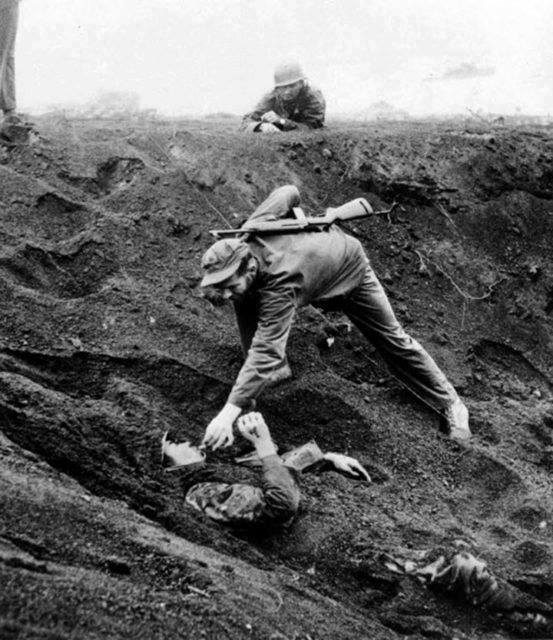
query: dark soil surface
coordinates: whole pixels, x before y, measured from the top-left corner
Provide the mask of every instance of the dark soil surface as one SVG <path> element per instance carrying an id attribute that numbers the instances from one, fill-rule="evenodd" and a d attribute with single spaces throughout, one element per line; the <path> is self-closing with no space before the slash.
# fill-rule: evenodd
<path id="1" fill-rule="evenodd" d="M 443 123 L 331 124 L 323 131 L 266 138 L 241 135 L 234 121 L 131 122 L 38 120 L 40 138 L 31 145 L 0 149 L 0 639 L 184 638 L 339 639 L 553 637 L 553 129 L 480 128 Z M 307 308 L 299 314 L 288 347 L 294 378 L 265 393 L 259 404 L 282 451 L 314 438 L 322 449 L 349 453 L 365 463 L 375 481 L 368 485 L 331 473 L 302 477 L 303 505 L 291 529 L 262 536 L 241 536 L 207 521 L 184 505 L 185 489 L 201 477 L 257 481 L 254 473 L 231 463 L 238 448 L 215 455 L 202 473 L 162 473 L 158 446 L 163 432 L 196 442 L 224 401 L 242 360 L 231 308 L 204 297 L 198 287 L 200 256 L 210 243 L 209 229 L 238 224 L 270 191 L 286 182 L 298 185 L 310 215 L 362 195 L 379 209 L 398 201 L 403 209 L 349 225 L 361 239 L 403 325 L 430 351 L 468 402 L 474 436 L 470 446 L 460 446 L 441 435 L 439 415 L 398 386 L 374 351 L 340 315 Z M 385 569 L 380 556 L 450 545 L 461 539 L 546 620 L 541 624 L 470 607 L 456 598 L 432 594 L 416 582 Z"/>

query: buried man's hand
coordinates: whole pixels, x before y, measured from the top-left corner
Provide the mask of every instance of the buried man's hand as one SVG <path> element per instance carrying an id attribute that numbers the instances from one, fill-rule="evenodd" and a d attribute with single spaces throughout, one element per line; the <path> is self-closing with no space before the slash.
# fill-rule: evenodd
<path id="1" fill-rule="evenodd" d="M 215 450 L 222 446 L 225 447 L 229 446 L 233 443 L 234 439 L 232 427 L 234 422 L 241 412 L 241 408 L 229 403 L 227 403 L 215 418 L 208 425 L 203 439 L 202 444 Z"/>
<path id="2" fill-rule="evenodd" d="M 261 413 L 257 412 L 251 412 L 240 417 L 237 422 L 237 426 L 241 434 L 254 445 L 260 458 L 276 454 L 276 448 L 273 442 L 267 425 Z"/>
<path id="3" fill-rule="evenodd" d="M 328 452 L 324 454 L 324 459 L 331 463 L 336 469 L 347 474 L 357 478 L 366 480 L 367 482 L 371 482 L 371 479 L 369 475 L 362 465 L 355 459 L 341 454 Z"/>

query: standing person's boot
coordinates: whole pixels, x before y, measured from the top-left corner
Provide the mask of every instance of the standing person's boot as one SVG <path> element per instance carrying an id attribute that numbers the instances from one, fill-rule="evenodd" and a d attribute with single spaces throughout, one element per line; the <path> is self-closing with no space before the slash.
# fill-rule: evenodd
<path id="1" fill-rule="evenodd" d="M 468 441 L 472 435 L 468 423 L 468 409 L 459 397 L 453 403 L 446 408 L 445 413 L 445 418 L 449 437 L 458 441 Z"/>

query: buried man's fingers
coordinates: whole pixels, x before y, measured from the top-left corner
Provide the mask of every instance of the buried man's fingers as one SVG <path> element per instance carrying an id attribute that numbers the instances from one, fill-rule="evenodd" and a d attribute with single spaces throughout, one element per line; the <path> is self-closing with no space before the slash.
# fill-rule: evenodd
<path id="1" fill-rule="evenodd" d="M 237 426 L 241 434 L 248 440 L 255 444 L 260 440 L 270 438 L 270 435 L 268 427 L 261 413 L 257 412 L 251 412 L 240 417 L 237 422 Z"/>

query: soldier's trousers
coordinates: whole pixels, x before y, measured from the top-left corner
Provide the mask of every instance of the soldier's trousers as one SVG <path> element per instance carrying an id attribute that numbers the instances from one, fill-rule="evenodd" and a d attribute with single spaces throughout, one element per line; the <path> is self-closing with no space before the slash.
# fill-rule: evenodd
<path id="1" fill-rule="evenodd" d="M 407 334 L 397 320 L 383 288 L 369 264 L 363 282 L 339 301 L 339 307 L 374 346 L 386 362 L 392 374 L 420 398 L 429 400 L 434 408 L 445 408 L 458 398 L 457 393 L 437 364 L 419 343 Z"/>
<path id="2" fill-rule="evenodd" d="M 329 301 L 314 301 L 315 305 L 324 308 L 338 309 L 344 312 L 379 352 L 387 364 L 392 374 L 418 397 L 429 402 L 436 409 L 443 409 L 457 399 L 457 393 L 434 361 L 421 345 L 407 334 L 397 320 L 383 288 L 371 267 L 367 265 L 364 281 L 346 295 Z M 286 185 L 273 191 L 259 206 L 248 221 L 282 218 L 292 207 L 300 205 L 300 195 L 296 186 Z"/>
<path id="3" fill-rule="evenodd" d="M 19 4 L 18 0 L 0 0 L 0 109 L 5 112 L 15 110 L 16 106 L 15 85 L 15 63 L 14 56 L 18 17 Z"/>

